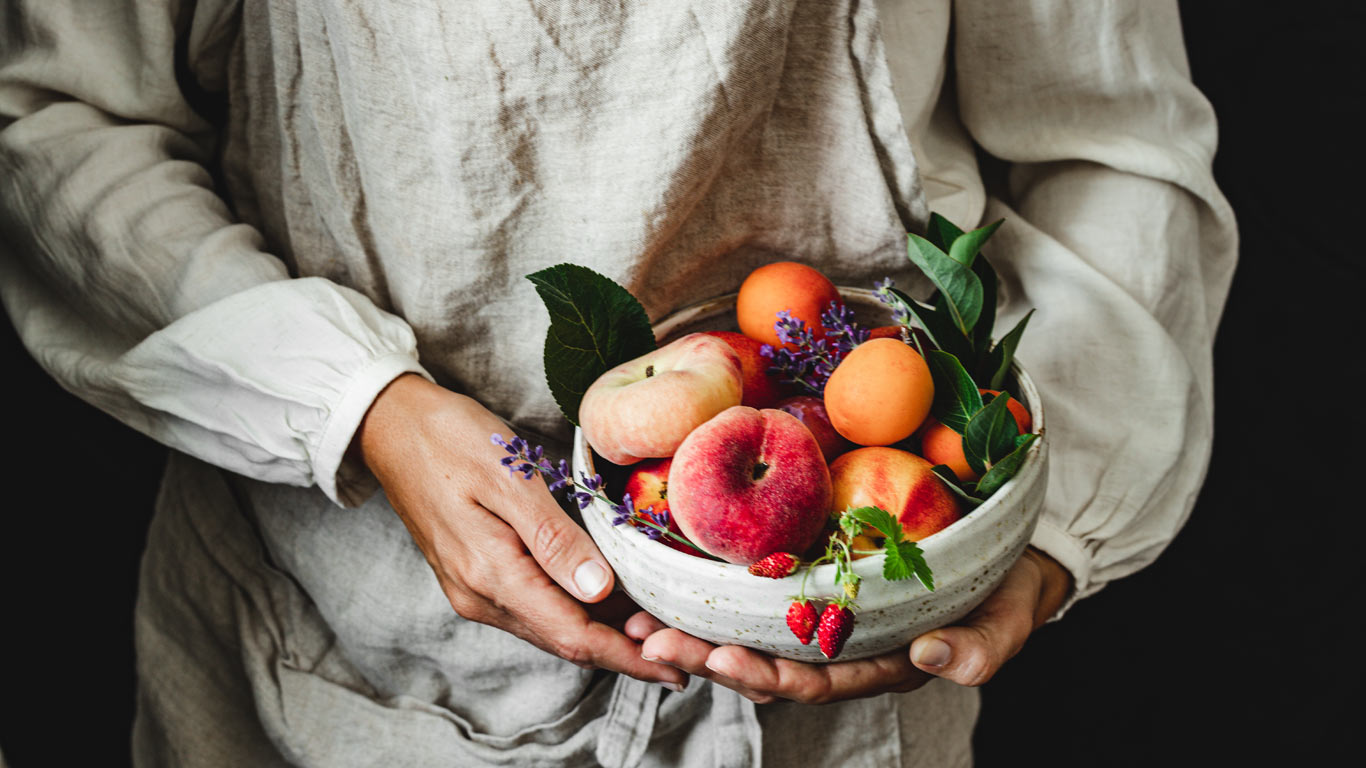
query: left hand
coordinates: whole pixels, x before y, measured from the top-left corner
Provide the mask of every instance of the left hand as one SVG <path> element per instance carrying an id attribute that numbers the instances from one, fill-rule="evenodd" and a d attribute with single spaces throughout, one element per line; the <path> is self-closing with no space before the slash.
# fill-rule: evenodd
<path id="1" fill-rule="evenodd" d="M 1056 612 L 1071 590 L 1071 576 L 1057 561 L 1030 547 L 1008 572 L 1000 587 L 959 624 L 934 630 L 918 637 L 909 646 L 875 657 L 846 662 L 811 664 L 779 658 L 739 646 L 716 646 L 665 625 L 644 611 L 634 615 L 625 624 L 626 635 L 640 642 L 643 658 L 661 662 L 733 689 L 759 704 L 785 699 L 806 703 L 825 703 L 915 689 L 937 676 L 971 687 L 988 681 L 1002 665 L 1019 651 L 1030 634 Z"/>

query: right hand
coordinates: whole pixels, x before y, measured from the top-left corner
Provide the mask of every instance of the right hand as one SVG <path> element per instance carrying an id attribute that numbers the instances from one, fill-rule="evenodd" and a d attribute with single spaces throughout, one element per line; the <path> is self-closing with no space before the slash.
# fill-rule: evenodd
<path id="1" fill-rule="evenodd" d="M 498 460 L 507 454 L 489 441 L 492 434 L 508 431 L 502 422 L 474 399 L 451 392 L 412 373 L 396 378 L 374 401 L 352 444 L 383 487 L 388 498 L 432 568 L 445 595 L 459 616 L 508 631 L 548 652 L 586 668 L 602 668 L 679 689 L 686 685 L 688 675 L 675 667 L 644 660 L 638 643 L 590 614 L 587 604 L 602 603 L 612 591 L 613 573 L 591 538 L 562 511 L 542 480 L 513 477 Z"/>

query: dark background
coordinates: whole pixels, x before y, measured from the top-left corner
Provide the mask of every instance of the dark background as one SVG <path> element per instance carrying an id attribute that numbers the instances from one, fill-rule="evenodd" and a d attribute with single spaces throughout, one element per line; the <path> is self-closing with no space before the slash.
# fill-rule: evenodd
<path id="1" fill-rule="evenodd" d="M 1352 321 L 1360 314 L 1360 184 L 1363 92 L 1363 14 L 1356 3 L 1187 2 L 1181 8 L 1194 79 L 1217 109 L 1221 136 L 1215 175 L 1238 215 L 1242 257 L 1216 345 L 1216 444 L 1209 477 L 1190 522 L 1156 564 L 1077 605 L 1062 622 L 1044 627 L 985 690 L 976 746 L 979 765 L 989 768 L 1039 760 L 1066 766 L 1335 764 L 1360 761 L 1362 736 L 1350 697 L 1362 688 L 1359 575 L 1366 552 L 1356 519 L 1366 510 L 1356 486 L 1352 437 L 1366 432 L 1350 374 L 1362 334 Z M 73 746 L 111 766 L 126 761 L 134 698 L 132 614 L 138 563 L 165 450 L 62 391 L 30 360 L 5 322 L 0 338 L 8 371 L 8 507 L 0 545 L 4 611 L 0 626 L 0 747 L 13 768 L 67 763 Z"/>

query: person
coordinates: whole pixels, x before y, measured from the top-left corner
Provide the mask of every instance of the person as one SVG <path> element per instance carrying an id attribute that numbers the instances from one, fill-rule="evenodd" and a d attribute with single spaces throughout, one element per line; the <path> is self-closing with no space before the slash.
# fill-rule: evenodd
<path id="1" fill-rule="evenodd" d="M 4 5 L 0 57 L 0 296 L 27 349 L 64 387 L 172 448 L 144 557 L 136 613 L 139 700 L 132 747 L 138 765 L 749 765 L 806 760 L 845 765 L 968 765 L 978 691 L 1039 624 L 1156 558 L 1189 515 L 1211 442 L 1211 346 L 1237 254 L 1233 215 L 1211 178 L 1214 114 L 1189 79 L 1175 2 L 783 1 L 744 3 L 313 3 L 248 0 L 122 0 L 100 4 L 15 0 Z M 888 277 L 926 293 L 905 256 L 905 231 L 922 231 L 932 209 L 959 223 L 1007 219 L 987 250 L 1002 280 L 1001 328 L 1037 308 L 1020 350 L 1048 404 L 1052 458 L 1047 501 L 1029 552 L 971 617 L 876 659 L 809 666 L 692 638 L 612 598 L 613 575 L 591 541 L 541 485 L 506 476 L 488 435 L 515 432 L 562 451 L 569 429 L 542 383 L 539 350 L 548 323 L 524 274 L 563 260 L 586 265 L 626 285 L 655 319 L 691 302 L 732 291 L 750 269 L 782 257 L 816 265 L 842 285 Z"/>

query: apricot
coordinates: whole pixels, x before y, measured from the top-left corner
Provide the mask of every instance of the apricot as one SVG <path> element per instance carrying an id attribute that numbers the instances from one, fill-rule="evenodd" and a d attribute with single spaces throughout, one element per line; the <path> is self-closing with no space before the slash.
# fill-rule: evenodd
<path id="1" fill-rule="evenodd" d="M 824 338 L 824 329 L 820 323 L 820 316 L 832 301 L 840 301 L 841 297 L 832 282 L 815 268 L 793 262 L 776 262 L 755 269 L 744 281 L 739 290 L 736 309 L 739 328 L 746 336 L 777 347 L 781 344 L 774 327 L 778 311 L 787 310 L 815 331 L 817 338 Z"/>
<path id="2" fill-rule="evenodd" d="M 979 475 L 973 471 L 966 460 L 962 444 L 962 436 L 951 428 L 930 417 L 922 434 L 921 443 L 921 455 L 933 464 L 942 464 L 948 466 L 961 482 L 974 482 L 980 479 Z M 1017 425 L 1020 434 L 1028 433 L 1032 426 L 1032 419 L 1027 409 L 1018 400 L 1011 398 L 1007 405 Z M 996 390 L 980 389 L 981 394 L 990 394 L 999 396 L 1001 392 Z"/>
<path id="3" fill-rule="evenodd" d="M 934 395 L 934 384 L 929 368 L 921 355 L 908 345 L 891 337 L 870 340 L 856 347 L 840 362 L 825 384 L 824 397 L 827 413 L 836 431 L 849 440 L 862 446 L 885 446 L 907 438 L 916 430 L 929 414 Z"/>

